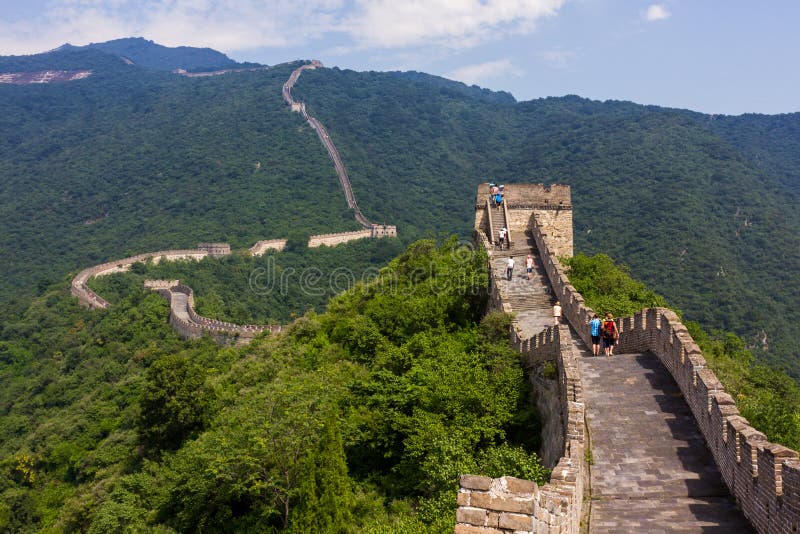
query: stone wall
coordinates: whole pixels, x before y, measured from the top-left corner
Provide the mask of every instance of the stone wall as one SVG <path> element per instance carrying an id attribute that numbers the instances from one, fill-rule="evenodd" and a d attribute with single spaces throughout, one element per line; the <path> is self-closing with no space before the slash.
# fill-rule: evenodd
<path id="1" fill-rule="evenodd" d="M 372 236 L 372 231 L 368 229 L 358 231 L 324 234 L 311 236 L 308 242 L 308 247 L 311 248 L 322 246 L 333 246 L 355 240 L 373 237 Z"/>
<path id="2" fill-rule="evenodd" d="M 509 336 L 512 346 L 522 354 L 530 376 L 532 370 L 547 361 L 555 363 L 558 372 L 557 379 L 550 389 L 551 396 L 538 398 L 537 405 L 542 413 L 547 416 L 546 427 L 548 435 L 542 451 L 550 466 L 555 462 L 550 481 L 542 487 L 533 482 L 507 477 L 495 479 L 470 475 L 461 476 L 458 497 L 457 523 L 454 529 L 455 534 L 506 534 L 527 532 L 576 533 L 580 531 L 581 520 L 584 512 L 583 497 L 588 478 L 588 467 L 585 454 L 587 441 L 584 419 L 585 404 L 577 352 L 572 344 L 569 326 L 549 327 L 534 338 L 522 339 L 518 330 L 513 326 Z M 513 312 L 508 303 L 503 302 L 500 292 L 500 274 L 493 271 L 490 264 L 489 309 Z M 525 225 L 533 225 L 532 230 L 541 242 L 540 254 L 550 256 L 544 234 L 537 228 L 532 210 Z M 477 216 L 474 236 L 476 243 L 488 251 L 492 250 L 485 232 L 478 226 L 482 220 Z M 570 340 L 562 345 L 561 339 Z"/>
<path id="3" fill-rule="evenodd" d="M 197 247 L 199 251 L 202 250 L 208 252 L 212 256 L 225 256 L 231 254 L 231 249 L 230 244 L 226 243 L 199 243 Z"/>
<path id="4" fill-rule="evenodd" d="M 670 309 L 658 308 L 645 310 L 630 317 L 616 320 L 620 331 L 619 353 L 651 351 L 656 354 L 675 379 L 692 411 L 723 478 L 742 511 L 759 532 L 796 532 L 800 523 L 800 463 L 797 452 L 770 442 L 740 415 L 734 401 L 707 365 L 699 348 L 677 316 Z M 547 231 L 538 221 L 531 230 L 553 290 L 562 305 L 562 313 L 586 344 L 591 344 L 588 323 L 594 312 L 570 283 L 564 268 L 548 247 Z M 512 333 L 512 342 L 532 363 L 536 358 L 547 357 L 547 332 L 528 340 L 521 339 L 517 333 Z"/>
<path id="5" fill-rule="evenodd" d="M 620 328 L 620 352 L 653 351 L 675 379 L 691 409 L 725 482 L 745 515 L 759 532 L 796 532 L 800 523 L 800 463 L 797 452 L 768 441 L 764 435 L 750 426 L 747 420 L 740 415 L 733 399 L 725 390 L 713 372 L 708 368 L 699 348 L 673 311 L 662 308 L 644 310 L 634 315 L 617 321 Z"/>
<path id="6" fill-rule="evenodd" d="M 394 225 L 382 225 L 374 224 L 371 228 L 371 237 L 374 238 L 393 237 L 397 237 L 397 227 Z"/>
<path id="7" fill-rule="evenodd" d="M 538 360 L 554 357 L 558 370 L 560 416 L 563 420 L 561 442 L 562 454 L 552 472 L 550 481 L 540 488 L 535 482 L 506 477 L 495 479 L 464 474 L 460 479 L 455 534 L 506 534 L 526 532 L 579 533 L 583 511 L 583 494 L 588 474 L 585 456 L 586 438 L 584 423 L 584 405 L 578 357 L 571 343 L 560 344 L 560 338 L 570 339 L 569 326 L 549 327 L 526 357 L 528 366 Z"/>
<path id="8" fill-rule="evenodd" d="M 334 246 L 358 239 L 371 238 L 396 237 L 397 233 L 396 226 L 388 225 L 373 225 L 371 228 L 357 231 L 322 234 L 310 236 L 307 246 L 311 248 L 323 246 Z M 286 247 L 287 239 L 259 240 L 254 246 L 249 249 L 252 256 L 259 256 L 264 254 L 267 250 L 272 249 L 280 251 Z"/>
<path id="9" fill-rule="evenodd" d="M 397 231 L 396 226 L 388 225 L 372 225 L 372 228 L 356 231 L 314 235 L 309 238 L 308 247 L 313 248 L 325 245 L 328 246 L 333 246 L 355 240 L 367 238 L 372 238 L 397 237 Z"/>
<path id="10" fill-rule="evenodd" d="M 542 184 L 516 183 L 512 184 L 505 184 L 504 191 L 504 200 L 510 208 L 535 207 L 547 206 L 552 207 L 571 207 L 571 191 L 569 185 L 561 184 L 546 185 Z M 478 186 L 478 202 L 482 204 L 489 196 L 489 185 L 485 183 Z"/>
<path id="11" fill-rule="evenodd" d="M 260 256 L 264 254 L 267 250 L 271 249 L 281 251 L 285 248 L 288 239 L 274 239 L 272 240 L 262 240 L 257 242 L 254 246 L 249 249 L 251 255 L 256 256 Z"/>
<path id="12" fill-rule="evenodd" d="M 186 250 L 168 250 L 142 254 L 93 266 L 79 272 L 72 280 L 70 291 L 72 295 L 78 298 L 79 304 L 93 309 L 109 307 L 109 303 L 99 296 L 95 294 L 88 288 L 87 283 L 90 277 L 109 275 L 118 272 L 127 272 L 133 264 L 150 260 L 154 263 L 161 261 L 172 261 L 180 259 L 189 259 L 198 260 L 208 256 L 208 251 L 193 249 Z"/>
<path id="13" fill-rule="evenodd" d="M 249 342 L 257 335 L 265 331 L 276 333 L 282 332 L 282 325 L 241 325 L 203 317 L 195 311 L 194 306 L 193 290 L 188 286 L 178 283 L 180 281 L 146 280 L 144 286 L 156 291 L 170 301 L 170 311 L 169 322 L 182 338 L 197 339 L 207 333 L 218 342 L 222 344 L 232 344 L 241 345 Z M 187 296 L 187 307 L 185 311 L 188 317 L 188 321 L 181 317 L 174 308 L 173 293 L 181 293 Z"/>

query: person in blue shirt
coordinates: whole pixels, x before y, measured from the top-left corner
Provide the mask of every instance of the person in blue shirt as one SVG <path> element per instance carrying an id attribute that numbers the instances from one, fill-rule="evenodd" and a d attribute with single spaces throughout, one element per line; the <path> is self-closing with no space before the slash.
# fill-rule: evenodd
<path id="1" fill-rule="evenodd" d="M 594 356 L 599 356 L 600 350 L 600 337 L 601 321 L 595 313 L 589 323 L 590 328 L 590 332 L 592 343 L 592 350 Z"/>

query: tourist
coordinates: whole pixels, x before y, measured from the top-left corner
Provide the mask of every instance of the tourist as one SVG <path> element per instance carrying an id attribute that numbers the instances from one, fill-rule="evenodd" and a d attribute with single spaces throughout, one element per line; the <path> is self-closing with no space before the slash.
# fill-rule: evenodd
<path id="1" fill-rule="evenodd" d="M 590 332 L 592 344 L 592 351 L 594 356 L 599 356 L 600 352 L 600 331 L 602 322 L 595 313 L 589 323 L 590 328 Z"/>
<path id="2" fill-rule="evenodd" d="M 512 280 L 513 270 L 515 263 L 515 261 L 513 257 L 509 257 L 506 270 L 507 280 L 510 281 Z"/>
<path id="3" fill-rule="evenodd" d="M 607 311 L 602 326 L 601 333 L 603 340 L 603 346 L 606 356 L 613 356 L 613 350 L 618 338 L 618 330 L 611 313 Z"/>
<path id="4" fill-rule="evenodd" d="M 489 196 L 491 203 L 492 201 L 492 205 L 496 205 L 495 195 L 499 194 L 499 189 L 496 184 L 492 183 L 489 184 L 490 192 Z"/>
<path id="5" fill-rule="evenodd" d="M 499 247 L 502 251 L 505 240 L 507 233 L 507 229 L 504 227 L 500 229 L 499 234 Z"/>
<path id="6" fill-rule="evenodd" d="M 555 301 L 553 308 L 554 325 L 557 326 L 561 323 L 562 309 L 562 308 L 559 301 Z"/>
<path id="7" fill-rule="evenodd" d="M 526 260 L 526 266 L 527 276 L 529 280 L 532 278 L 532 274 L 533 270 L 534 262 L 533 256 L 530 254 L 528 254 Z"/>

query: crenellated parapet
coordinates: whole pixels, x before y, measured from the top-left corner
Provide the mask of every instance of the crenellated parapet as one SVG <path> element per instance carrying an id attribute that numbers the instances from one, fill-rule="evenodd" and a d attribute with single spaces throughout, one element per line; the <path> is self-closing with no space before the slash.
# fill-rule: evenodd
<path id="1" fill-rule="evenodd" d="M 800 524 L 800 462 L 796 451 L 768 441 L 765 435 L 753 428 L 739 412 L 732 396 L 728 394 L 712 370 L 708 368 L 701 351 L 675 313 L 667 308 L 644 309 L 633 316 L 619 320 L 621 352 L 648 351 L 655 353 L 674 378 L 691 410 L 724 480 L 744 514 L 759 532 L 794 532 Z"/>
<path id="2" fill-rule="evenodd" d="M 800 460 L 797 451 L 771 442 L 739 413 L 734 400 L 708 366 L 700 349 L 676 314 L 667 308 L 644 309 L 633 316 L 616 320 L 620 334 L 617 353 L 651 352 L 656 355 L 675 380 L 693 415 L 725 483 L 745 516 L 760 533 L 795 532 L 800 525 Z M 550 483 L 559 487 L 567 495 L 566 504 L 560 508 L 550 502 L 551 510 L 562 510 L 562 515 L 545 515 L 546 521 L 535 515 L 542 503 L 538 501 L 526 506 L 533 518 L 524 520 L 515 530 L 533 532 L 578 532 L 575 521 L 581 515 L 577 489 L 586 469 L 571 450 L 586 445 L 583 421 L 583 385 L 578 368 L 570 370 L 572 360 L 558 340 L 569 332 L 562 325 L 558 329 L 550 328 L 531 338 L 524 339 L 517 328 L 512 328 L 511 345 L 524 355 L 526 366 L 532 368 L 544 361 L 555 361 L 558 367 L 563 426 L 564 450 Z M 561 246 L 553 238 L 554 230 L 548 226 L 552 220 L 540 215 L 546 210 L 557 211 L 562 208 L 544 208 L 530 207 L 532 217 L 527 228 L 533 239 L 555 296 L 561 303 L 563 315 L 587 345 L 591 344 L 588 323 L 594 313 L 570 282 L 565 268 L 559 261 Z M 461 493 L 468 493 L 471 497 L 459 496 L 459 522 L 455 532 L 513 533 L 510 522 L 501 523 L 499 514 L 511 511 L 499 508 L 490 497 L 471 498 L 479 492 L 501 495 L 502 479 L 480 481 L 481 490 L 469 479 L 462 481 Z M 491 275 L 490 308 L 513 312 L 504 300 L 497 273 Z M 545 206 L 567 206 L 566 190 L 551 187 Z M 492 246 L 480 224 L 480 217 L 476 217 L 476 243 L 491 251 Z M 515 187 L 506 187 L 509 213 L 514 211 L 514 203 L 521 206 L 523 195 L 514 195 Z M 565 465 L 576 468 L 565 480 L 555 480 L 556 474 Z M 536 491 L 525 490 L 517 500 L 542 494 L 544 487 Z M 481 195 L 479 191 L 476 212 L 483 210 Z M 536 194 L 543 193 L 539 186 L 528 189 Z M 460 511 L 466 506 L 483 510 Z"/>
<path id="3" fill-rule="evenodd" d="M 764 434 L 753 428 L 739 412 L 733 399 L 707 364 L 700 349 L 676 314 L 667 308 L 644 309 L 631 317 L 616 319 L 620 334 L 618 353 L 651 352 L 656 355 L 674 378 L 693 414 L 726 484 L 745 516 L 759 532 L 794 532 L 800 525 L 800 463 L 798 452 L 783 446 L 769 442 Z M 588 323 L 594 312 L 570 283 L 565 270 L 556 257 L 547 251 L 543 229 L 535 224 L 533 234 L 553 288 L 561 302 L 563 313 L 586 343 L 590 345 Z"/>
<path id="4" fill-rule="evenodd" d="M 143 287 L 156 291 L 170 301 L 170 323 L 181 336 L 188 339 L 197 339 L 207 334 L 221 344 L 245 344 L 263 332 L 280 333 L 283 329 L 283 325 L 243 325 L 207 318 L 197 313 L 195 309 L 193 291 L 190 287 L 175 280 L 170 281 L 160 280 L 146 280 Z"/>

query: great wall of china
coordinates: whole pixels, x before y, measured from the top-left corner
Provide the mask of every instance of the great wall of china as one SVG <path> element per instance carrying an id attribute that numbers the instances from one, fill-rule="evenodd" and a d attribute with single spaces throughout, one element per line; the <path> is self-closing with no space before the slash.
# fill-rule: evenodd
<path id="1" fill-rule="evenodd" d="M 796 451 L 770 442 L 740 415 L 733 400 L 707 365 L 699 348 L 677 316 L 669 309 L 645 309 L 631 317 L 616 319 L 621 337 L 614 357 L 591 357 L 588 323 L 594 312 L 570 283 L 559 257 L 572 256 L 572 220 L 568 186 L 506 185 L 506 205 L 501 210 L 487 203 L 488 186 L 479 187 L 476 207 L 475 242 L 489 253 L 492 307 L 515 315 L 509 341 L 522 355 L 531 380 L 542 393 L 535 399 L 545 420 L 542 458 L 554 468 L 549 483 L 543 486 L 510 477 L 461 476 L 455 534 L 702 531 L 783 533 L 796 532 L 800 521 L 800 462 Z M 537 273 L 530 282 L 523 274 L 508 280 L 502 275 L 508 256 L 524 257 L 534 253 Z M 496 251 L 491 226 L 506 225 L 515 237 L 510 251 Z M 559 299 L 567 324 L 553 325 L 551 303 Z M 540 371 L 546 362 L 556 365 L 557 379 L 548 381 Z"/>
<path id="2" fill-rule="evenodd" d="M 339 154 L 323 125 L 316 119 L 307 114 L 304 103 L 294 102 L 290 92 L 303 70 L 321 67 L 321 62 L 314 60 L 295 69 L 282 87 L 282 97 L 292 111 L 300 112 L 318 136 L 333 162 L 349 208 L 353 210 L 356 220 L 363 226 L 363 230 L 314 235 L 310 236 L 307 246 L 311 248 L 323 246 L 333 246 L 359 239 L 397 237 L 397 226 L 374 224 L 368 221 L 358 206 L 346 170 Z M 264 331 L 279 332 L 282 327 L 278 325 L 240 325 L 218 321 L 200 316 L 194 309 L 193 289 L 174 281 L 148 281 L 145 286 L 157 291 L 170 302 L 170 323 L 179 334 L 187 338 L 199 338 L 205 333 L 221 343 L 247 343 L 256 335 Z M 128 271 L 135 263 L 149 261 L 154 263 L 187 259 L 199 260 L 208 256 L 219 257 L 232 254 L 228 243 L 200 243 L 196 249 L 168 250 L 142 254 L 105 263 L 84 269 L 72 279 L 70 292 L 77 297 L 80 304 L 93 309 L 107 308 L 111 304 L 93 291 L 87 286 L 90 278 Z M 261 256 L 268 250 L 283 250 L 287 243 L 286 239 L 261 240 L 248 250 L 252 256 Z M 238 72 L 237 70 L 215 73 Z"/>
<path id="3" fill-rule="evenodd" d="M 741 416 L 735 403 L 706 364 L 701 351 L 677 316 L 670 309 L 648 309 L 617 321 L 620 333 L 618 354 L 611 358 L 591 357 L 588 321 L 594 312 L 570 283 L 559 257 L 572 256 L 572 204 L 568 185 L 512 184 L 506 186 L 505 202 L 498 208 L 489 203 L 487 185 L 478 187 L 474 241 L 488 253 L 490 274 L 490 308 L 514 314 L 509 343 L 520 352 L 536 393 L 535 401 L 544 418 L 542 460 L 553 468 L 549 483 L 540 487 L 534 482 L 508 477 L 493 478 L 465 474 L 460 478 L 455 534 L 705 531 L 783 533 L 796 532 L 800 523 L 800 460 L 796 451 L 770 442 Z M 170 323 L 186 338 L 209 334 L 222 342 L 242 342 L 267 329 L 279 332 L 279 326 L 234 325 L 201 317 L 194 311 L 192 289 L 175 281 L 148 281 L 145 285 L 170 299 Z M 101 309 L 110 305 L 85 285 L 89 278 L 129 269 L 133 263 L 225 255 L 225 245 L 208 243 L 191 250 L 165 251 L 140 255 L 86 269 L 73 279 L 72 291 L 84 305 Z M 360 214 L 345 172 L 338 175 L 349 204 L 365 230 L 311 237 L 314 244 L 334 244 L 356 238 L 396 235 L 390 226 L 379 230 Z M 302 71 L 320 65 L 313 63 L 296 69 L 283 89 L 285 101 L 314 127 L 339 171 L 340 160 L 325 129 L 306 113 L 304 104 L 291 100 L 291 89 Z M 523 258 L 529 253 L 537 259 L 534 279 L 518 274 L 509 280 L 502 275 L 508 256 Z M 275 239 L 258 242 L 250 251 L 255 255 L 285 247 L 286 240 Z M 498 251 L 493 240 L 501 226 L 509 229 L 510 250 Z M 561 302 L 565 324 L 553 325 L 552 302 Z M 549 364 L 556 366 L 555 380 L 542 371 Z"/>

